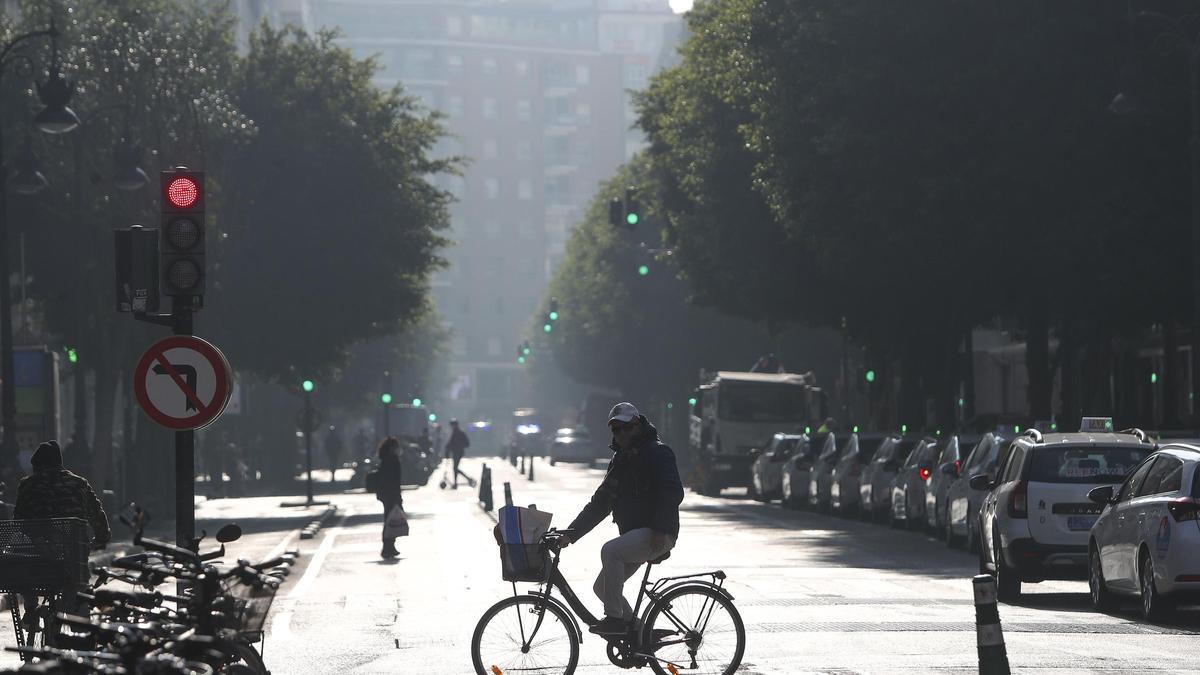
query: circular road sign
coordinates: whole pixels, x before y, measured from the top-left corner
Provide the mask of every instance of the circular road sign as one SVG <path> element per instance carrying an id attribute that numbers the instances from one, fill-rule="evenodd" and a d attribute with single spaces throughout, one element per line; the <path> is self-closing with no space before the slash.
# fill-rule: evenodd
<path id="1" fill-rule="evenodd" d="M 233 379 L 230 364 L 217 348 L 203 339 L 191 336 L 172 336 L 160 340 L 149 347 L 137 364 L 133 377 L 135 395 L 141 407 L 154 421 L 165 427 L 175 430 L 199 429 L 213 422 L 224 410 L 231 396 Z"/>

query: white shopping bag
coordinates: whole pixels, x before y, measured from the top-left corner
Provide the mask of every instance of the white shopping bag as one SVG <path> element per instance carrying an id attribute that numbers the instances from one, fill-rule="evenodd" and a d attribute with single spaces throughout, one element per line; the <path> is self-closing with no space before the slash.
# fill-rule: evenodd
<path id="1" fill-rule="evenodd" d="M 393 506 L 388 513 L 385 521 L 384 534 L 385 539 L 408 536 L 409 534 L 409 526 L 406 515 L 401 507 L 398 504 Z"/>

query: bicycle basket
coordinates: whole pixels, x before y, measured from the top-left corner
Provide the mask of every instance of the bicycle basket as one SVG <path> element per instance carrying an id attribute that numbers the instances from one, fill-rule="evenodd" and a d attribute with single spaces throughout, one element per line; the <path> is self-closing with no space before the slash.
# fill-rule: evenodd
<path id="1" fill-rule="evenodd" d="M 89 541 L 86 521 L 76 518 L 51 518 L 53 519 L 0 520 L 0 592 L 38 591 L 55 593 L 88 583 L 90 575 L 88 560 Z"/>
<path id="2" fill-rule="evenodd" d="M 505 581 L 514 582 L 543 582 L 549 573 L 549 558 L 544 548 L 537 544 L 500 544 L 502 568 L 502 577 Z"/>
<path id="3" fill-rule="evenodd" d="M 256 642 L 262 639 L 264 625 L 274 598 L 278 589 L 266 585 L 258 587 L 239 581 L 233 581 L 226 585 L 225 590 L 235 601 L 238 610 L 235 619 L 230 627 L 235 629 L 244 637 L 248 638 L 252 642 Z"/>

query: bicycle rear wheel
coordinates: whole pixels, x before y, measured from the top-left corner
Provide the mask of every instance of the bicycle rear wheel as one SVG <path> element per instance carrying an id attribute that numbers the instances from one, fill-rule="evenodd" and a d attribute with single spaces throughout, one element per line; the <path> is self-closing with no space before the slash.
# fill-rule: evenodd
<path id="1" fill-rule="evenodd" d="M 731 601 L 721 592 L 708 586 L 690 585 L 670 590 L 649 608 L 643 630 L 643 651 L 652 652 L 657 658 L 674 664 L 680 673 L 693 673 L 699 675 L 732 675 L 738 668 L 744 655 L 746 640 L 745 629 L 740 615 Z M 668 671 L 661 661 L 651 660 L 649 664 L 657 675 L 667 675 Z"/>
<path id="2" fill-rule="evenodd" d="M 559 607 L 530 596 L 515 596 L 500 601 L 487 610 L 481 618 L 474 632 L 471 648 L 473 664 L 477 675 L 504 675 L 510 673 L 545 675 L 572 675 L 577 667 L 579 655 L 579 641 L 570 618 Z"/>

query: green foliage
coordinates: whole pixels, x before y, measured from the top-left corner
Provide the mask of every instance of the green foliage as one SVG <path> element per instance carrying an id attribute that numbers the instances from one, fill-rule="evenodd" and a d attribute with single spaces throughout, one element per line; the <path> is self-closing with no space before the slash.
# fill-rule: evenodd
<path id="1" fill-rule="evenodd" d="M 426 312 L 427 276 L 442 263 L 436 252 L 446 241 L 437 233 L 446 227 L 448 196 L 430 183 L 433 174 L 455 170 L 455 162 L 429 159 L 430 151 L 443 132 L 437 118 L 399 90 L 379 91 L 370 81 L 378 66 L 373 60 L 359 61 L 334 43 L 333 31 L 309 35 L 292 27 L 276 31 L 265 24 L 251 38 L 249 53 L 236 70 L 232 86 L 237 103 L 250 117 L 262 121 L 254 142 L 231 151 L 223 171 L 227 207 L 222 214 L 221 268 L 215 276 L 213 310 L 225 330 L 222 339 L 239 361 L 266 378 L 283 378 L 294 369 L 327 373 L 343 364 L 357 341 L 396 333 Z"/>

